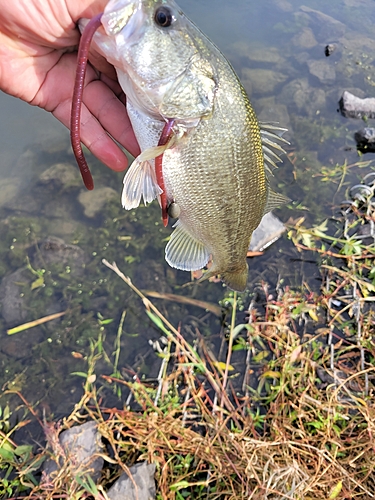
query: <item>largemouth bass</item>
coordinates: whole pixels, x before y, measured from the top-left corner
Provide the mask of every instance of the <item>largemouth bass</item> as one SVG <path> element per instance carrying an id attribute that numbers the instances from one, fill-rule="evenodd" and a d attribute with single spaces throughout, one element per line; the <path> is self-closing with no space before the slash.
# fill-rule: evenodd
<path id="1" fill-rule="evenodd" d="M 282 147 L 273 141 L 281 138 L 278 127 L 270 125 L 262 131 L 246 93 L 230 64 L 216 46 L 185 16 L 173 0 L 109 0 L 101 19 L 102 26 L 93 37 L 94 46 L 116 69 L 119 82 L 127 97 L 127 110 L 142 152 L 125 174 L 122 202 L 125 209 L 137 208 L 142 198 L 146 204 L 159 197 L 165 221 L 168 212 L 179 217 L 165 251 L 166 261 L 174 268 L 189 271 L 201 270 L 212 258 L 212 266 L 204 277 L 218 276 L 233 290 L 242 291 L 246 288 L 248 273 L 246 258 L 251 236 L 264 214 L 285 201 L 283 197 L 272 192 L 268 184 L 265 161 L 274 166 L 280 159 L 270 146 L 282 151 Z"/>

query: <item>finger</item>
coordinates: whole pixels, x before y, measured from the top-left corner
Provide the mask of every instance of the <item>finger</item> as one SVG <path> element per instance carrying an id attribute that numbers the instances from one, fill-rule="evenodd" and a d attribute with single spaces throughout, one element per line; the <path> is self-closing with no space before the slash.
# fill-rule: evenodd
<path id="1" fill-rule="evenodd" d="M 117 171 L 121 171 L 127 168 L 128 164 L 128 160 L 126 156 L 119 146 L 113 141 L 100 124 L 83 103 L 81 115 L 81 140 L 90 151 L 95 156 L 103 163 L 113 170 Z M 64 101 L 57 106 L 53 112 L 53 115 L 66 126 L 69 128 L 70 122 L 71 101 Z"/>
<path id="2" fill-rule="evenodd" d="M 97 119 L 103 128 L 117 141 L 128 150 L 134 157 L 140 153 L 139 147 L 132 128 L 125 106 L 116 96 L 108 86 L 101 81 L 96 80 L 91 82 L 85 87 L 83 100 L 88 109 Z"/>

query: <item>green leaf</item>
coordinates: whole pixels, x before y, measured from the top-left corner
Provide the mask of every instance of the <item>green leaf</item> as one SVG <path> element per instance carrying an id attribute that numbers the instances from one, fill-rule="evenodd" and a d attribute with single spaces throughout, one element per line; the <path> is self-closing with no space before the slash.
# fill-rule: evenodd
<path id="1" fill-rule="evenodd" d="M 268 357 L 270 353 L 267 351 L 263 351 L 257 354 L 257 355 L 253 357 L 253 362 L 258 363 L 262 361 Z"/>
<path id="2" fill-rule="evenodd" d="M 6 449 L 3 447 L 1 448 L 0 449 L 0 457 L 7 461 L 8 462 L 13 462 L 15 461 L 15 457 L 13 451 Z"/>
<path id="3" fill-rule="evenodd" d="M 44 277 L 42 276 L 38 278 L 31 284 L 31 290 L 33 290 L 42 287 L 44 284 Z"/>
<path id="4" fill-rule="evenodd" d="M 14 449 L 14 453 L 18 456 L 29 455 L 32 451 L 32 446 L 28 445 L 22 445 L 20 446 L 19 446 Z"/>
<path id="5" fill-rule="evenodd" d="M 190 485 L 191 484 L 187 481 L 182 481 L 175 483 L 170 486 L 171 491 L 176 491 L 184 488 L 188 488 Z"/>
<path id="6" fill-rule="evenodd" d="M 329 496 L 329 500 L 333 500 L 333 499 L 337 498 L 340 493 L 342 489 L 342 485 L 343 485 L 342 481 L 340 480 L 332 489 Z"/>
<path id="7" fill-rule="evenodd" d="M 160 318 L 150 311 L 146 309 L 146 313 L 154 324 L 160 329 L 167 335 L 171 335 L 170 331 L 165 328 L 164 324 Z"/>
<path id="8" fill-rule="evenodd" d="M 88 375 L 87 373 L 81 372 L 71 372 L 71 375 L 76 375 L 84 378 L 87 379 Z"/>

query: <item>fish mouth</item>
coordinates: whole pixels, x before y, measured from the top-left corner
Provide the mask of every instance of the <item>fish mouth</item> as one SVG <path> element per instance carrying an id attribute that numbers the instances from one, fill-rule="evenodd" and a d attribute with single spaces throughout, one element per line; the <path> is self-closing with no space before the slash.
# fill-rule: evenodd
<path id="1" fill-rule="evenodd" d="M 143 16 L 141 15 L 133 16 L 137 11 L 141 14 L 141 1 L 127 0 L 110 0 L 104 10 L 102 18 L 102 24 L 107 35 L 113 36 L 123 31 L 125 27 L 127 32 L 122 34 L 128 39 L 134 35 L 137 30 L 143 23 Z"/>

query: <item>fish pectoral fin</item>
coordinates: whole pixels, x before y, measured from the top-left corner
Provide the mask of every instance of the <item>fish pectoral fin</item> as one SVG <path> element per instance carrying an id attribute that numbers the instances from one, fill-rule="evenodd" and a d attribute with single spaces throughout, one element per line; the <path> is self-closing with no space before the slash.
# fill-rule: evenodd
<path id="1" fill-rule="evenodd" d="M 290 198 L 287 197 L 281 194 L 275 192 L 270 189 L 268 191 L 268 196 L 265 208 L 263 214 L 263 216 L 275 209 L 280 207 L 281 206 L 290 202 Z"/>
<path id="2" fill-rule="evenodd" d="M 190 234 L 182 223 L 179 221 L 173 226 L 175 228 L 167 245 L 165 251 L 165 259 L 170 266 L 177 269 L 188 271 L 193 271 L 201 269 L 207 264 L 210 256 L 209 252 L 203 243 L 199 241 Z"/>
<path id="3" fill-rule="evenodd" d="M 126 210 L 130 210 L 139 206 L 142 196 L 145 204 L 149 203 L 162 193 L 162 191 L 157 182 L 154 169 L 148 160 L 139 160 L 140 156 L 133 161 L 124 178 L 123 184 L 124 184 L 122 195 L 122 205 Z"/>

